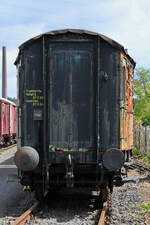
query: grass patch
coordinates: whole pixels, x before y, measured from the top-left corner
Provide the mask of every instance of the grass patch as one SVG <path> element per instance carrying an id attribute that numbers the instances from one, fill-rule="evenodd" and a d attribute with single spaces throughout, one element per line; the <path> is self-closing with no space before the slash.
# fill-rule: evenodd
<path id="1" fill-rule="evenodd" d="M 0 156 L 2 153 L 3 152 L 0 152 Z"/>
<path id="2" fill-rule="evenodd" d="M 133 154 L 136 156 L 140 156 L 141 154 L 140 149 L 138 149 L 135 145 L 133 148 Z"/>
<path id="3" fill-rule="evenodd" d="M 150 213 L 150 203 L 144 203 L 140 206 L 145 210 L 146 213 Z"/>
<path id="4" fill-rule="evenodd" d="M 132 208 L 135 208 L 135 204 L 132 204 Z"/>
<path id="5" fill-rule="evenodd" d="M 150 150 L 145 153 L 140 151 L 140 149 L 138 149 L 135 145 L 133 148 L 133 154 L 137 159 L 141 160 L 147 164 L 149 164 L 150 162 Z"/>
<path id="6" fill-rule="evenodd" d="M 134 213 L 130 213 L 130 214 L 134 219 L 135 220 L 140 220 L 141 218 L 141 216 Z"/>

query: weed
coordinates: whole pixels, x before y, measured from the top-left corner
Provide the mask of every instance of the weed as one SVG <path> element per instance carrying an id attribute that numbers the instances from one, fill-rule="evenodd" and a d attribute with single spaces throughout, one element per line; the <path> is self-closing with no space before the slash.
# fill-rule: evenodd
<path id="1" fill-rule="evenodd" d="M 135 145 L 133 148 L 133 154 L 136 155 L 136 156 L 141 154 L 140 149 L 138 149 Z"/>
<path id="2" fill-rule="evenodd" d="M 135 208 L 135 204 L 132 204 L 132 208 Z"/>
<path id="3" fill-rule="evenodd" d="M 146 213 L 150 213 L 150 203 L 144 203 L 140 206 L 145 210 Z"/>
<path id="4" fill-rule="evenodd" d="M 145 156 L 144 159 L 146 161 L 150 163 L 150 151 L 148 151 Z"/>

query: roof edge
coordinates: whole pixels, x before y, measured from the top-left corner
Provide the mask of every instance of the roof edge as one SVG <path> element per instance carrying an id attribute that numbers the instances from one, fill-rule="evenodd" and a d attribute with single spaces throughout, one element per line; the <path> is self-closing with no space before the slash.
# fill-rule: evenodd
<path id="1" fill-rule="evenodd" d="M 13 102 L 5 98 L 0 98 L 0 101 L 2 101 L 6 103 L 8 103 L 15 106 L 17 105 Z"/>
<path id="2" fill-rule="evenodd" d="M 20 50 L 15 62 L 14 63 L 16 66 L 19 59 L 20 53 L 20 52 L 24 47 L 28 45 L 34 41 L 39 39 L 45 36 L 49 36 L 49 35 L 53 36 L 56 35 L 69 33 L 78 34 L 85 34 L 94 36 L 98 36 L 108 43 L 116 48 L 117 48 L 123 51 L 130 59 L 134 65 L 134 68 L 136 64 L 132 57 L 129 56 L 126 52 L 123 46 L 117 42 L 102 34 L 96 32 L 88 31 L 90 30 L 76 29 L 63 29 L 59 30 L 54 30 L 44 33 L 43 33 L 28 40 L 19 46 L 19 50 Z"/>

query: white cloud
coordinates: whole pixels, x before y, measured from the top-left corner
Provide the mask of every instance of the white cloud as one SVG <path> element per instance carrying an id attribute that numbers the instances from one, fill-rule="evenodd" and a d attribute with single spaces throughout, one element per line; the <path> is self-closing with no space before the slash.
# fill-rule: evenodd
<path id="1" fill-rule="evenodd" d="M 15 72 L 16 74 L 16 69 L 14 63 L 18 54 L 18 50 L 16 49 L 8 51 L 7 52 L 7 72 L 11 77 L 11 73 L 13 76 Z"/>
<path id="2" fill-rule="evenodd" d="M 16 91 L 17 89 L 17 81 L 16 76 L 12 76 L 14 77 L 8 77 L 7 80 L 7 96 L 10 97 L 16 97 L 17 95 Z M 2 89 L 0 84 L 0 96 L 2 96 Z M 0 77 L 0 83 L 2 83 L 2 79 Z"/>
<path id="3" fill-rule="evenodd" d="M 16 50 L 12 50 L 8 51 L 6 48 L 7 53 L 6 51 L 7 59 L 7 95 L 11 97 L 12 96 L 16 96 L 16 69 L 14 65 L 14 62 L 15 60 L 18 52 L 17 48 Z M 2 93 L 2 75 L 0 78 L 0 97 Z M 2 62 L 2 52 L 0 52 L 0 56 L 1 62 Z M 0 65 L 0 71 L 2 71 L 2 63 Z"/>
<path id="4" fill-rule="evenodd" d="M 129 50 L 129 54 L 133 57 L 138 64 L 143 66 L 150 67 L 149 59 L 150 45 L 149 47 L 150 33 L 150 1 L 146 0 L 91 0 L 58 0 L 54 1 L 44 0 L 45 1 L 37 0 L 36 3 L 29 0 L 23 1 L 12 0 L 11 2 L 7 0 L 2 0 L 3 4 L 1 4 L 0 13 L 0 44 L 7 46 L 8 66 L 7 73 L 8 71 L 8 88 L 9 86 L 9 82 L 15 82 L 16 76 L 16 71 L 13 63 L 17 53 L 17 47 L 25 41 L 39 34 L 53 29 L 74 28 L 86 29 L 104 34 L 109 37 L 117 41 Z M 14 88 L 11 88 L 10 93 L 13 97 L 17 94 Z"/>
<path id="5" fill-rule="evenodd" d="M 7 89 L 8 95 L 9 97 L 13 97 L 16 96 L 16 73 L 17 73 L 16 69 L 14 65 L 15 60 L 18 54 L 18 48 L 22 43 L 23 42 L 33 37 L 34 36 L 38 35 L 43 32 L 42 27 L 42 25 L 37 26 L 37 27 L 32 25 L 28 26 L 22 25 L 17 25 L 13 27 L 1 27 L 0 30 L 1 35 L 0 36 L 0 43 L 5 46 L 6 46 L 7 64 Z M 2 49 L 2 47 L 0 50 L 0 59 L 2 63 Z M 0 97 L 1 95 L 1 84 L 2 86 L 1 76 L 0 78 Z M 0 64 L 0 71 L 3 71 L 2 70 L 2 64 L 1 62 Z"/>
<path id="6" fill-rule="evenodd" d="M 17 24 L 14 26 L 10 26 L 0 27 L 0 41 L 2 45 L 6 45 L 9 48 L 16 48 L 23 42 L 37 35 L 38 35 L 43 32 L 43 24 L 32 24 L 32 23 L 29 25 Z"/>
<path id="7" fill-rule="evenodd" d="M 150 67 L 149 61 L 149 57 L 150 47 L 149 48 L 150 32 L 149 28 L 150 26 L 150 20 L 148 19 L 150 16 L 150 1 L 145 0 L 141 1 L 137 0 L 107 0 L 100 4 L 99 3 L 99 8 L 96 10 L 102 10 L 106 18 L 105 28 L 103 30 L 104 34 L 117 41 L 121 44 L 125 46 L 124 47 L 129 49 L 129 54 L 134 58 L 138 65 L 142 65 L 148 67 Z M 99 28 L 99 32 L 101 32 L 101 28 Z M 109 18 L 109 20 L 106 19 Z"/>
<path id="8" fill-rule="evenodd" d="M 17 80 L 16 76 L 12 76 L 14 77 L 8 77 L 7 89 L 7 93 L 8 97 L 16 97 L 17 93 L 16 91 L 17 89 Z"/>

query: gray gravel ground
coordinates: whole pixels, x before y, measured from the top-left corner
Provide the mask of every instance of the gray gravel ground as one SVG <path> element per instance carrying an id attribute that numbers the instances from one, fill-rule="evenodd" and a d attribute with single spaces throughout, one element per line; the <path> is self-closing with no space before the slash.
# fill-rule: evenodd
<path id="1" fill-rule="evenodd" d="M 138 184 L 130 183 L 126 184 L 123 185 L 125 186 L 120 187 L 115 187 L 112 196 L 112 220 L 111 224 L 114 225 L 146 225 L 146 219 L 144 210 L 142 209 L 141 205 L 143 202 L 141 195 L 138 190 Z"/>

